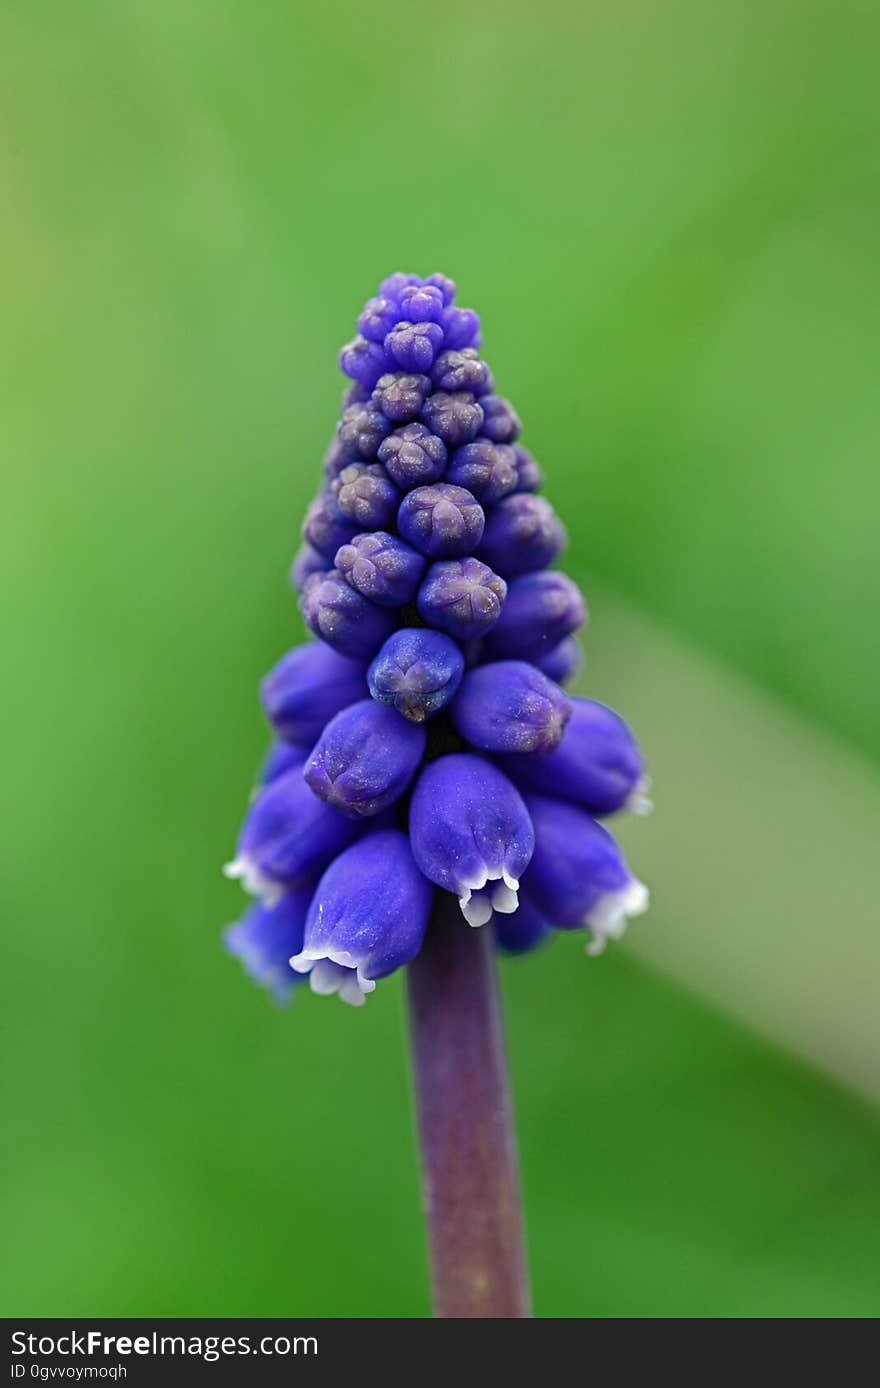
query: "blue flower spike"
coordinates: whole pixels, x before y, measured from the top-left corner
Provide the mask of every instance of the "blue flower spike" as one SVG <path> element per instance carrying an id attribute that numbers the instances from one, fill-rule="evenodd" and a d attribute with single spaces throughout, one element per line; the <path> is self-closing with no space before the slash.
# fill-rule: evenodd
<path id="1" fill-rule="evenodd" d="M 588 616 L 579 586 L 556 568 L 567 537 L 561 520 L 544 497 L 542 468 L 520 440 L 523 425 L 483 357 L 479 316 L 456 303 L 456 284 L 443 274 L 395 273 L 384 280 L 357 319 L 357 334 L 339 354 L 348 383 L 334 438 L 316 474 L 321 478 L 290 575 L 311 640 L 287 652 L 264 678 L 259 693 L 273 736 L 228 872 L 259 899 L 223 938 L 250 976 L 282 1002 L 306 979 L 312 991 L 360 1006 L 379 980 L 413 960 L 421 948 L 438 893 L 452 893 L 470 925 L 490 929 L 500 949 L 527 955 L 565 930 L 585 930 L 596 954 L 647 906 L 647 888 L 633 875 L 606 824 L 610 815 L 648 810 L 645 758 L 628 726 L 613 709 L 562 690 L 582 668 L 578 634 Z"/>

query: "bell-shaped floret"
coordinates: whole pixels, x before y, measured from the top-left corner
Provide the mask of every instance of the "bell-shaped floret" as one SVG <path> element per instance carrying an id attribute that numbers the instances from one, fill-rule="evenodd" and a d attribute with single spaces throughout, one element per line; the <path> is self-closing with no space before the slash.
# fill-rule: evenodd
<path id="1" fill-rule="evenodd" d="M 447 461 L 447 450 L 443 441 L 420 423 L 410 423 L 398 429 L 384 440 L 379 449 L 378 456 L 392 480 L 401 488 L 406 489 L 435 482 L 444 474 Z"/>
<path id="2" fill-rule="evenodd" d="M 592 932 L 588 953 L 600 954 L 608 938 L 619 938 L 624 932 L 628 918 L 643 913 L 648 907 L 648 889 L 633 876 L 614 837 L 584 810 L 568 802 L 528 793 L 525 798 L 534 827 L 535 848 L 524 885 L 528 896 L 554 925 L 561 928 L 584 928 Z"/>
<path id="3" fill-rule="evenodd" d="M 400 493 L 380 463 L 357 462 L 347 465 L 331 483 L 331 491 L 337 511 L 346 521 L 362 530 L 380 529 L 392 522 L 400 503 Z"/>
<path id="4" fill-rule="evenodd" d="M 517 492 L 501 499 L 488 515 L 484 533 L 478 552 L 480 557 L 506 578 L 543 569 L 555 560 L 566 545 L 566 532 L 551 505 L 544 497 L 527 492 Z M 515 483 L 515 469 L 511 463 L 512 481 L 510 491 Z"/>
<path id="5" fill-rule="evenodd" d="M 390 705 L 402 716 L 414 722 L 422 722 L 440 712 L 456 694 L 464 671 L 464 658 L 458 645 L 443 633 L 424 628 L 405 628 L 391 634 L 368 669 L 368 685 L 373 698 L 379 702 Z"/>
<path id="6" fill-rule="evenodd" d="M 481 338 L 480 320 L 475 310 L 468 308 L 461 308 L 451 304 L 444 309 L 441 322 L 444 332 L 444 344 L 447 349 L 478 348 Z"/>
<path id="7" fill-rule="evenodd" d="M 485 652 L 495 658 L 508 657 L 535 660 L 545 655 L 567 636 L 577 631 L 586 621 L 586 608 L 580 589 L 567 575 L 556 571 L 543 571 L 538 573 L 522 575 L 510 581 L 501 614 L 487 640 Z"/>
<path id="8" fill-rule="evenodd" d="M 430 430 L 441 438 L 448 448 L 454 448 L 472 441 L 479 433 L 485 417 L 481 405 L 476 402 L 472 393 L 465 391 L 454 392 L 436 391 L 426 400 L 422 410 L 422 420 Z"/>
<path id="9" fill-rule="evenodd" d="M 402 370 L 417 373 L 429 373 L 443 343 L 443 330 L 437 322 L 427 321 L 413 322 L 400 320 L 384 339 L 385 354 Z"/>
<path id="10" fill-rule="evenodd" d="M 345 815 L 357 818 L 371 817 L 395 802 L 407 788 L 424 754 L 426 741 L 425 728 L 403 718 L 392 708 L 367 698 L 343 710 L 328 723 L 305 765 L 305 780 L 315 795 Z"/>
<path id="11" fill-rule="evenodd" d="M 272 907 L 262 902 L 253 905 L 243 918 L 224 932 L 224 942 L 228 951 L 239 960 L 249 976 L 268 991 L 280 1003 L 287 1001 L 294 985 L 302 980 L 289 964 L 291 955 L 298 954 L 303 947 L 304 929 L 313 889 L 286 892 Z"/>
<path id="12" fill-rule="evenodd" d="M 491 389 L 492 378 L 490 370 L 474 348 L 444 350 L 437 358 L 432 369 L 433 388 L 448 392 L 468 391 L 477 396 L 481 396 Z"/>
<path id="13" fill-rule="evenodd" d="M 336 568 L 352 587 L 372 602 L 384 607 L 399 608 L 414 598 L 426 566 L 425 557 L 391 533 L 380 530 L 355 536 L 351 543 L 341 547 L 336 554 Z"/>
<path id="14" fill-rule="evenodd" d="M 302 949 L 289 960 L 295 972 L 309 975 L 312 990 L 322 995 L 337 992 L 344 1001 L 360 1006 L 379 980 L 407 963 L 419 952 L 427 926 L 433 898 L 433 888 L 416 866 L 406 834 L 392 829 L 369 834 L 337 857 L 321 878 L 313 897 L 307 919 Z"/>
<path id="15" fill-rule="evenodd" d="M 452 753 L 429 764 L 419 776 L 410 803 L 410 838 L 416 863 L 428 878 L 458 897 L 465 918 L 475 927 L 486 923 L 494 910 L 506 914 L 516 910 L 519 881 L 531 858 L 534 840 L 530 818 L 521 795 L 501 771 L 483 758 L 469 753 Z"/>
<path id="16" fill-rule="evenodd" d="M 521 891 L 519 895 L 519 904 L 515 913 L 506 915 L 494 914 L 492 925 L 499 944 L 506 953 L 519 954 L 529 952 L 547 940 L 553 933 L 553 928 L 538 907 L 529 900 L 525 892 Z"/>
<path id="17" fill-rule="evenodd" d="M 451 709 L 452 722 L 462 737 L 474 746 L 489 752 L 550 753 L 560 743 L 570 712 L 570 702 L 564 692 L 535 666 L 523 661 L 498 661 L 474 668 L 466 674 Z"/>
<path id="18" fill-rule="evenodd" d="M 388 356 L 380 343 L 358 336 L 342 348 L 339 357 L 339 365 L 344 374 L 368 390 L 372 390 L 381 376 L 388 370 Z"/>
<path id="19" fill-rule="evenodd" d="M 418 373 L 397 372 L 384 373 L 377 382 L 371 398 L 374 408 L 395 424 L 404 424 L 415 419 L 420 415 L 431 387 L 430 378 Z"/>
<path id="20" fill-rule="evenodd" d="M 483 506 L 490 506 L 515 489 L 517 482 L 517 471 L 513 449 L 506 445 L 495 444 L 489 438 L 479 437 L 472 442 L 456 449 L 452 455 L 446 475 L 447 482 L 466 488 Z"/>
<path id="21" fill-rule="evenodd" d="M 403 539 L 424 555 L 433 559 L 457 557 L 467 555 L 477 546 L 483 533 L 485 521 L 483 509 L 472 493 L 461 487 L 442 482 L 412 490 L 403 498 L 398 511 L 398 528 Z"/>
<path id="22" fill-rule="evenodd" d="M 435 563 L 430 568 L 418 592 L 417 605 L 419 614 L 426 623 L 447 633 L 458 640 L 472 640 L 486 634 L 499 622 L 507 592 L 507 583 L 478 559 L 470 558 Z"/>
<path id="23" fill-rule="evenodd" d="M 314 881 L 334 856 L 351 843 L 358 831 L 357 824 L 317 798 L 304 781 L 301 767 L 296 767 L 275 779 L 260 792 L 248 810 L 238 842 L 235 858 L 224 869 L 226 876 L 241 880 L 246 890 L 271 902 L 280 899 L 285 888 L 301 887 Z"/>
<path id="24" fill-rule="evenodd" d="M 649 783 L 640 749 L 626 722 L 615 712 L 601 703 L 581 698 L 570 700 L 571 716 L 559 746 L 546 757 L 516 755 L 504 758 L 503 766 L 520 787 L 575 802 L 595 816 L 610 815 L 622 809 L 644 814 L 651 807 L 646 795 Z"/>
<path id="25" fill-rule="evenodd" d="M 279 737 L 291 742 L 313 743 L 328 720 L 345 707 L 365 696 L 365 673 L 363 665 L 340 654 L 322 642 L 311 642 L 290 650 L 265 677 L 260 685 L 260 697 L 266 716 Z"/>
<path id="26" fill-rule="evenodd" d="M 483 433 L 497 443 L 511 444 L 517 439 L 521 431 L 520 419 L 509 400 L 495 395 L 486 395 L 481 400 L 484 416 Z"/>
<path id="27" fill-rule="evenodd" d="M 370 659 L 397 624 L 395 616 L 367 599 L 346 581 L 340 572 L 332 570 L 327 573 L 312 574 L 306 581 L 300 599 L 300 610 L 307 625 L 313 633 L 341 654 L 356 659 Z"/>
<path id="28" fill-rule="evenodd" d="M 358 402 L 346 407 L 338 427 L 336 437 L 340 452 L 345 452 L 351 461 L 357 458 L 369 461 L 375 458 L 382 441 L 391 431 L 391 423 L 383 414 L 368 403 Z"/>

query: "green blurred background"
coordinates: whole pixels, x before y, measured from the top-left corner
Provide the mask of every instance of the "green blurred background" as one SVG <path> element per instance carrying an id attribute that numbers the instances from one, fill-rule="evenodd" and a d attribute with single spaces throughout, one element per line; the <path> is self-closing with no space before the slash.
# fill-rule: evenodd
<path id="1" fill-rule="evenodd" d="M 302 633 L 285 573 L 339 401 L 335 354 L 376 282 L 395 268 L 448 271 L 483 316 L 486 355 L 519 411 L 572 537 L 567 566 L 595 600 L 585 688 L 634 716 L 655 768 L 657 813 L 626 832 L 633 863 L 652 884 L 656 905 L 625 946 L 592 963 L 573 938 L 503 969 L 538 1315 L 563 1317 L 872 1316 L 880 1311 L 874 862 L 880 824 L 877 615 L 878 415 L 878 9 L 858 0 L 588 3 L 300 4 L 293 0 L 0 0 L 0 182 L 3 679 L 4 1153 L 1 1212 L 9 1249 L 0 1310 L 8 1315 L 425 1316 L 428 1305 L 398 979 L 384 985 L 361 1013 L 302 995 L 291 1013 L 274 1009 L 217 947 L 218 928 L 241 909 L 240 894 L 220 877 L 266 737 L 254 698 L 257 678 Z"/>

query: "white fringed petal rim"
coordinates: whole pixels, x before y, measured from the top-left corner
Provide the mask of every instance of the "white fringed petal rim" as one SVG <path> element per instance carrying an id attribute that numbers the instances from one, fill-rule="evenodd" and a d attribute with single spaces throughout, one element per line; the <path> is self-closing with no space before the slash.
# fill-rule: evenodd
<path id="1" fill-rule="evenodd" d="M 284 895 L 285 887 L 267 876 L 258 868 L 249 855 L 243 854 L 223 866 L 223 873 L 227 878 L 240 881 L 245 890 L 250 894 L 263 900 L 267 906 L 275 905 Z"/>
<path id="2" fill-rule="evenodd" d="M 621 807 L 623 811 L 640 816 L 650 815 L 653 809 L 653 803 L 648 793 L 651 787 L 651 777 L 645 773 L 637 782 Z"/>
<path id="3" fill-rule="evenodd" d="M 459 905 L 466 921 L 474 928 L 487 924 L 495 910 L 503 914 L 512 914 L 517 910 L 519 881 L 510 875 L 505 868 L 484 869 L 479 877 L 458 884 Z"/>
<path id="4" fill-rule="evenodd" d="M 584 919 L 583 924 L 591 933 L 591 938 L 586 947 L 587 955 L 596 956 L 604 951 L 608 939 L 620 939 L 624 933 L 629 919 L 647 911 L 649 904 L 649 892 L 645 884 L 633 878 L 621 891 L 608 893 L 599 899 Z"/>
<path id="5" fill-rule="evenodd" d="M 355 963 L 350 952 L 327 949 L 310 948 L 290 958 L 290 965 L 295 972 L 308 975 L 311 989 L 318 996 L 329 996 L 337 992 L 341 1000 L 353 1006 L 362 1006 L 368 994 L 375 990 L 376 982 L 364 975 L 361 965 Z"/>

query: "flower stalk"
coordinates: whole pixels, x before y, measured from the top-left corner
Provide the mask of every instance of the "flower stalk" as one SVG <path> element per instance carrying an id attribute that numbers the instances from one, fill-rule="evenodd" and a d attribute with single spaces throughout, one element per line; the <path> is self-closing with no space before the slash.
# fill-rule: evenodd
<path id="1" fill-rule="evenodd" d="M 531 1315 L 515 1129 L 509 1090 L 493 933 L 487 928 L 473 928 L 463 920 L 454 898 L 440 892 L 421 951 L 407 969 L 412 1063 L 434 1313 L 441 1318 L 525 1318 Z"/>

